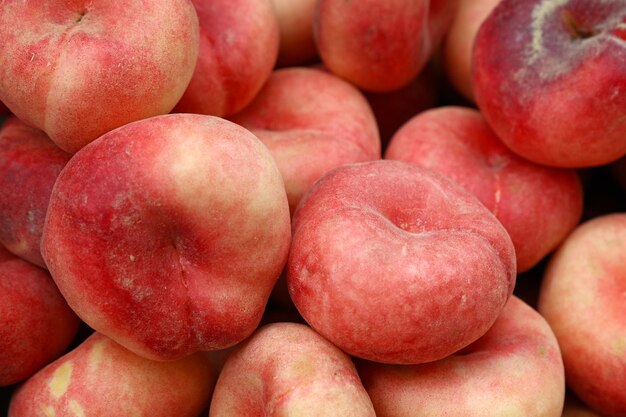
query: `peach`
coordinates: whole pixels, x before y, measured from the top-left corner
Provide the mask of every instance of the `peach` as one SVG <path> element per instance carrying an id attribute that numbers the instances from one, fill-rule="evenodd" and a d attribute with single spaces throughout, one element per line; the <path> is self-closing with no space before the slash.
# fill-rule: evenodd
<path id="1" fill-rule="evenodd" d="M 300 65 L 313 61 L 317 56 L 317 48 L 315 44 L 313 32 L 313 24 L 316 0 L 272 0 L 276 14 L 279 27 L 279 33 L 280 41 L 277 61 L 277 65 L 281 67 Z"/>
<path id="2" fill-rule="evenodd" d="M 394 136 L 385 154 L 385 158 L 413 163 L 438 172 L 452 179 L 478 198 L 494 214 L 507 230 L 515 247 L 518 272 L 524 272 L 533 267 L 557 246 L 578 223 L 581 217 L 583 208 L 583 191 L 575 170 L 553 168 L 535 164 L 516 155 L 501 142 L 477 110 L 459 107 L 445 106 L 422 113 L 407 122 Z"/>
<path id="3" fill-rule="evenodd" d="M 11 252 L 41 267 L 46 267 L 40 252 L 40 246 L 44 220 L 52 188 L 60 172 L 71 156 L 57 147 L 43 131 L 29 126 L 15 117 L 11 117 L 0 127 L 0 243 L 7 247 Z"/>
<path id="4" fill-rule="evenodd" d="M 379 135 L 374 115 L 365 98 L 355 87 L 333 75 L 322 70 L 307 68 L 288 68 L 275 71 L 254 101 L 246 109 L 228 119 L 254 132 L 270 150 L 281 172 L 292 212 L 304 194 L 313 183 L 329 170 L 349 163 L 380 159 L 381 155 Z"/>
<path id="5" fill-rule="evenodd" d="M 534 310 L 516 297 L 512 297 L 494 324 L 485 335 L 462 351 L 436 362 L 411 366 L 386 365 L 367 362 L 358 362 L 357 366 L 365 387 L 372 401 L 378 417 L 423 416 L 443 416 L 454 415 L 494 417 L 561 417 L 565 393 L 565 379 L 563 365 L 557 340 L 546 321 Z"/>
<path id="6" fill-rule="evenodd" d="M 80 0 L 45 0 L 36 2 L 3 2 L 0 24 L 0 98 L 14 114 L 29 124 L 44 130 L 61 149 L 73 153 L 106 132 L 130 122 L 169 112 L 181 97 L 191 78 L 197 58 L 198 46 L 198 19 L 190 0 L 165 0 L 154 2 L 133 0 L 124 2 L 124 6 L 113 0 L 92 1 Z"/>
<path id="7" fill-rule="evenodd" d="M 510 238 L 500 223 L 476 198 L 451 181 L 435 173 L 410 164 L 396 161 L 376 161 L 350 165 L 335 169 L 318 181 L 304 197 L 293 218 L 293 239 L 287 267 L 287 284 L 294 303 L 306 321 L 318 332 L 350 355 L 378 362 L 401 364 L 416 364 L 440 359 L 466 346 L 484 334 L 494 322 L 511 294 L 515 283 L 515 254 Z"/>
<path id="8" fill-rule="evenodd" d="M 48 272 L 12 255 L 0 246 L 0 386 L 7 386 L 24 380 L 65 352 L 76 335 L 80 321 L 64 301 Z"/>
<path id="9" fill-rule="evenodd" d="M 442 55 L 445 73 L 452 84 L 466 99 L 473 100 L 473 96 L 471 76 L 471 69 L 472 51 L 476 35 L 482 23 L 501 0 L 459 0 L 459 5 L 453 20 L 442 44 Z"/>
<path id="10" fill-rule="evenodd" d="M 211 361 L 204 352 L 171 362 L 155 362 L 139 357 L 101 334 L 95 333 L 71 352 L 51 364 L 36 374 L 15 392 L 9 407 L 9 417 L 40 417 L 60 416 L 105 417 L 133 416 L 142 417 L 196 417 L 208 404 L 216 374 Z"/>
<path id="11" fill-rule="evenodd" d="M 196 113 L 224 117 L 239 111 L 252 101 L 270 75 L 277 59 L 279 44 L 279 32 L 278 23 L 271 0 L 192 0 L 198 14 L 200 25 L 200 42 L 198 60 L 190 83 L 173 112 Z"/>
<path id="12" fill-rule="evenodd" d="M 626 375 L 626 306 L 623 299 L 626 292 L 626 266 L 624 262 L 626 250 L 626 213 L 613 213 L 596 217 L 580 225 L 565 241 L 551 259 L 545 272 L 539 298 L 538 309 L 552 327 L 561 347 L 568 386 L 587 404 L 606 416 L 626 416 L 626 393 L 624 386 Z"/>
<path id="13" fill-rule="evenodd" d="M 391 91 L 403 87 L 419 74 L 439 43 L 450 23 L 455 12 L 458 0 L 389 0 L 384 2 L 377 0 L 363 0 L 356 2 L 340 0 L 319 0 L 314 21 L 315 38 L 320 57 L 329 70 L 368 91 L 379 92 Z"/>
<path id="14" fill-rule="evenodd" d="M 621 93 L 626 87 L 626 4 L 623 0 L 607 0 L 600 3 L 594 0 L 502 0 L 483 23 L 476 37 L 473 55 L 473 72 L 472 79 L 476 102 L 497 135 L 513 151 L 525 158 L 541 164 L 563 167 L 587 167 L 607 164 L 626 154 L 626 119 L 623 112 L 626 107 L 626 94 Z"/>
<path id="15" fill-rule="evenodd" d="M 261 417 L 296 416 L 300 417 L 317 416 L 358 417 L 375 416 L 371 402 L 360 381 L 354 365 L 348 356 L 307 326 L 293 323 L 276 323 L 262 327 L 229 356 L 219 376 L 211 403 L 209 417 Z"/>
<path id="16" fill-rule="evenodd" d="M 87 324 L 138 354 L 150 359 L 172 360 L 201 350 L 222 349 L 237 343 L 252 333 L 258 324 L 271 290 L 285 263 L 290 242 L 290 214 L 282 179 L 269 151 L 252 133 L 233 123 L 211 116 L 183 114 L 159 116 L 130 124 L 104 135 L 73 156 L 58 178 L 52 192 L 42 240 L 42 253 L 52 275 L 69 304 Z"/>

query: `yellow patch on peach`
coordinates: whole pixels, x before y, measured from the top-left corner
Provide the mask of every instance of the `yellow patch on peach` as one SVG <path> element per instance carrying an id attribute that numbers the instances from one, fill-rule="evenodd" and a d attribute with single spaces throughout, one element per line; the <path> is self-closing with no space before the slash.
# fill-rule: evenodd
<path id="1" fill-rule="evenodd" d="M 73 400 L 72 399 L 69 403 L 69 408 L 72 413 L 77 417 L 85 417 L 85 413 L 83 408 L 77 401 Z"/>
<path id="2" fill-rule="evenodd" d="M 48 385 L 50 392 L 55 399 L 60 398 L 67 390 L 69 386 L 71 378 L 72 370 L 72 366 L 71 362 L 66 362 L 57 368 L 52 377 Z"/>
<path id="3" fill-rule="evenodd" d="M 40 404 L 40 408 L 43 413 L 46 417 L 56 417 L 56 413 L 52 406 L 48 405 Z"/>
<path id="4" fill-rule="evenodd" d="M 622 336 L 619 336 L 614 342 L 612 347 L 612 351 L 616 356 L 621 357 L 625 356 L 626 354 L 626 337 Z"/>

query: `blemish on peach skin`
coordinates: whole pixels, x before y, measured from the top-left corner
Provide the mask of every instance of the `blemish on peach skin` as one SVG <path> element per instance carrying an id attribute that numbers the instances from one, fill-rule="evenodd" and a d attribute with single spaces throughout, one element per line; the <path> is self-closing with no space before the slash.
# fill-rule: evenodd
<path id="1" fill-rule="evenodd" d="M 55 399 L 59 399 L 62 395 L 66 393 L 68 388 L 71 381 L 72 371 L 73 366 L 71 362 L 66 362 L 57 368 L 54 373 L 48 385 L 50 392 Z"/>

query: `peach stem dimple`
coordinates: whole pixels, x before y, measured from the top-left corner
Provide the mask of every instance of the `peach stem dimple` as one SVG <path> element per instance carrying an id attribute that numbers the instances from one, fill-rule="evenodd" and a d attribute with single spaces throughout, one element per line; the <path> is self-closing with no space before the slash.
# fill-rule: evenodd
<path id="1" fill-rule="evenodd" d="M 571 38 L 575 40 L 578 39 L 587 39 L 594 36 L 596 33 L 592 30 L 584 27 L 578 19 L 568 10 L 564 10 L 561 15 L 566 28 L 569 33 Z"/>

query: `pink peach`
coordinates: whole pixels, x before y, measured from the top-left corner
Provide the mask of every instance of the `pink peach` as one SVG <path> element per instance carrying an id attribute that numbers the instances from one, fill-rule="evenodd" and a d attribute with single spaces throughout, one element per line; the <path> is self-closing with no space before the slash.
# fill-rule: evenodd
<path id="1" fill-rule="evenodd" d="M 64 353 L 76 335 L 80 321 L 64 300 L 48 272 L 14 256 L 0 247 L 0 387 L 23 381 Z"/>
<path id="2" fill-rule="evenodd" d="M 476 103 L 497 135 L 514 152 L 527 159 L 540 164 L 562 167 L 579 168 L 608 164 L 626 154 L 626 118 L 623 113 L 626 106 L 626 28 L 626 3 L 621 0 L 605 0 L 600 3 L 595 0 L 502 0 L 481 26 L 475 40 L 472 81 Z"/>
<path id="3" fill-rule="evenodd" d="M 307 326 L 293 323 L 276 323 L 262 327 L 229 356 L 219 376 L 211 403 L 209 417 L 272 417 L 287 416 L 310 417 L 323 415 L 330 417 L 375 417 L 371 402 L 360 381 L 354 365 L 348 356 Z"/>
<path id="4" fill-rule="evenodd" d="M 278 23 L 271 0 L 192 0 L 198 15 L 200 24 L 200 41 L 198 60 L 190 83 L 173 112 L 206 114 L 223 117 L 239 111 L 252 101 L 270 75 L 276 62 L 279 45 L 279 34 Z"/>
<path id="5" fill-rule="evenodd" d="M 419 74 L 442 38 L 452 19 L 457 5 L 457 0 L 389 0 L 384 2 L 377 0 L 363 0 L 355 2 L 339 0 L 322 0 L 318 2 L 314 24 L 316 42 L 321 59 L 329 70 L 368 91 L 381 92 L 390 91 L 403 87 Z"/>
<path id="6" fill-rule="evenodd" d="M 191 78 L 197 57 L 198 47 L 198 19 L 190 0 L 164 0 L 153 2 L 134 0 L 126 1 L 121 8 L 119 2 L 110 0 L 93 1 L 79 0 L 43 0 L 35 3 L 18 1 L 3 2 L 0 25 L 0 98 L 14 114 L 27 123 L 45 131 L 62 150 L 73 153 L 106 132 L 130 122 L 169 112 L 181 97 Z"/>
<path id="7" fill-rule="evenodd" d="M 87 324 L 138 354 L 151 359 L 171 360 L 202 350 L 222 349 L 237 343 L 252 333 L 258 324 L 271 290 L 285 263 L 290 241 L 290 214 L 282 179 L 269 151 L 252 133 L 230 122 L 211 116 L 185 114 L 159 116 L 130 124 L 106 134 L 74 155 L 58 178 L 53 190 L 43 233 L 42 253 L 52 275 L 70 305 Z"/>
<path id="8" fill-rule="evenodd" d="M 435 173 L 407 163 L 392 161 L 378 161 L 349 165 L 335 169 L 318 181 L 304 197 L 293 218 L 293 239 L 287 267 L 287 283 L 294 303 L 306 321 L 323 336 L 351 355 L 379 362 L 402 364 L 416 364 L 440 359 L 466 346 L 484 334 L 494 322 L 511 294 L 515 283 L 515 258 L 513 246 L 506 231 L 493 215 L 473 196 L 451 181 Z"/>
<path id="9" fill-rule="evenodd" d="M 53 185 L 60 172 L 71 156 L 57 147 L 42 130 L 28 126 L 15 117 L 11 117 L 0 127 L 0 243 L 7 247 L 12 253 L 41 267 L 46 267 L 41 254 L 40 247 L 44 221 Z"/>
<path id="10" fill-rule="evenodd" d="M 538 308 L 551 326 L 561 346 L 568 386 L 587 404 L 605 416 L 616 417 L 626 415 L 626 392 L 624 388 L 626 377 L 626 306 L 623 299 L 626 292 L 626 213 L 615 213 L 596 217 L 583 223 L 570 235 L 551 259 L 545 272 L 541 287 Z"/>
<path id="11" fill-rule="evenodd" d="M 533 267 L 555 248 L 574 228 L 581 218 L 583 207 L 583 191 L 575 170 L 552 168 L 536 164 L 520 157 L 508 149 L 494 133 L 477 110 L 459 107 L 446 106 L 421 113 L 408 122 L 395 134 L 384 158 L 404 161 L 434 170 L 452 179 L 478 198 L 494 214 L 507 230 L 515 247 L 518 272 L 524 272 Z"/>
<path id="12" fill-rule="evenodd" d="M 10 404 L 8 417 L 47 417 L 54 416 L 105 417 L 133 416 L 142 417 L 197 417 L 209 402 L 216 373 L 211 360 L 203 352 L 172 362 L 155 362 L 139 357 L 101 334 L 95 333 L 72 351 L 37 373 L 16 391 Z"/>
<path id="13" fill-rule="evenodd" d="M 359 373 L 374 405 L 377 417 L 424 416 L 446 416 L 450 415 L 483 417 L 561 417 L 565 393 L 565 379 L 562 359 L 557 341 L 548 324 L 537 312 L 515 297 L 512 297 L 494 324 L 485 335 L 460 352 L 436 362 L 412 366 L 395 366 L 364 362 L 357 362 Z"/>
<path id="14" fill-rule="evenodd" d="M 324 71 L 307 68 L 288 68 L 275 71 L 255 100 L 242 112 L 232 116 L 230 120 L 248 129 L 261 139 L 271 152 L 281 172 L 292 212 L 310 186 L 324 174 L 332 169 L 349 163 L 380 159 L 380 142 L 376 122 L 371 109 L 363 95 L 353 86 L 337 77 Z"/>

